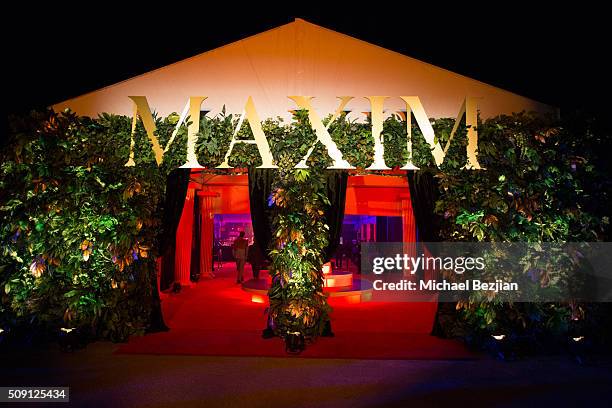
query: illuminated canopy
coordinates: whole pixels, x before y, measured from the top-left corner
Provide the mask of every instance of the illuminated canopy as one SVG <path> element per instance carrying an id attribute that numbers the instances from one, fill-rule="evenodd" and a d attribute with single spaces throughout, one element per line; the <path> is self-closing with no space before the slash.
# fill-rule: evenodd
<path id="1" fill-rule="evenodd" d="M 385 110 L 405 110 L 405 104 L 398 96 L 403 95 L 419 96 L 429 117 L 455 117 L 466 96 L 483 98 L 479 104 L 482 117 L 525 110 L 552 111 L 552 107 L 478 81 L 296 18 L 295 21 L 84 95 L 53 105 L 56 111 L 69 108 L 81 115 L 94 116 L 103 112 L 132 115 L 133 104 L 128 95 L 145 95 L 152 109 L 162 116 L 181 111 L 190 96 L 198 95 L 207 96 L 201 108 L 217 114 L 225 104 L 228 112 L 241 113 L 247 99 L 251 95 L 261 119 L 278 116 L 289 118 L 288 111 L 297 108 L 287 95 L 303 95 L 314 96 L 313 107 L 321 114 L 334 112 L 338 104 L 337 97 L 347 95 L 356 97 L 345 107 L 357 117 L 370 110 L 370 102 L 364 97 L 373 95 L 390 96 L 385 102 Z M 468 36 L 455 39 L 466 44 L 466 58 L 474 58 L 476 45 Z M 410 41 L 418 41 L 418 36 L 410 36 L 408 31 L 405 38 Z"/>

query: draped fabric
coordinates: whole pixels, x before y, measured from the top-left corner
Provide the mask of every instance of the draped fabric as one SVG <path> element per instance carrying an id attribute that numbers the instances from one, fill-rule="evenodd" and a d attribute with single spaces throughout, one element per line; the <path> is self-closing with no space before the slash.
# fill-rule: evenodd
<path id="1" fill-rule="evenodd" d="M 272 214 L 270 202 L 273 179 L 277 170 L 271 169 L 248 168 L 250 210 L 254 235 L 261 249 L 269 248 L 272 240 L 272 232 L 271 228 Z M 324 260 L 328 261 L 337 248 L 342 230 L 345 206 L 348 176 L 347 172 L 341 171 L 326 170 L 326 180 L 327 196 L 331 204 L 325 211 L 325 221 L 329 227 L 329 243 L 323 254 Z M 272 323 L 268 320 L 267 328 L 262 332 L 265 339 L 273 336 Z M 332 336 L 331 321 L 327 320 L 322 335 L 327 336 Z M 270 261 L 267 250 L 262 250 L 262 255 Z"/>
<path id="2" fill-rule="evenodd" d="M 431 172 L 426 171 L 408 171 L 407 173 L 412 205 L 415 217 L 417 228 L 417 240 L 420 242 L 440 242 L 440 218 L 435 212 L 435 206 L 440 194 L 439 184 Z M 432 330 L 432 335 L 437 336 L 445 335 L 440 322 L 440 305 L 438 305 Z M 437 271 L 426 271 L 425 279 L 435 278 Z M 432 251 L 427 248 L 423 248 L 427 257 Z"/>
<path id="3" fill-rule="evenodd" d="M 326 170 L 326 176 L 327 196 L 330 203 L 329 207 L 325 211 L 325 221 L 329 228 L 329 240 L 328 245 L 324 252 L 323 256 L 324 262 L 327 262 L 337 249 L 342 231 L 345 208 L 346 195 L 348 178 L 348 172 L 339 170 Z M 327 319 L 324 324 L 324 328 L 321 335 L 324 337 L 334 337 L 331 324 L 331 320 Z"/>
<path id="4" fill-rule="evenodd" d="M 416 225 L 414 211 L 412 206 L 412 202 L 410 197 L 402 197 L 402 239 L 404 243 L 416 243 Z"/>
<path id="5" fill-rule="evenodd" d="M 410 196 L 409 194 L 404 194 L 401 196 L 402 210 L 402 230 L 403 252 L 405 254 L 412 258 L 416 256 L 416 225 L 414 213 Z M 404 269 L 404 277 L 415 278 L 415 275 L 411 274 L 409 269 Z"/>
<path id="6" fill-rule="evenodd" d="M 159 252 L 162 257 L 160 283 L 160 289 L 164 290 L 170 287 L 174 281 L 174 273 L 176 242 L 176 234 L 182 212 L 189 183 L 190 169 L 185 169 L 179 168 L 172 171 L 167 177 L 166 190 L 166 195 L 163 210 L 162 221 L 163 231 L 160 235 L 158 240 L 159 244 Z"/>
<path id="7" fill-rule="evenodd" d="M 190 270 L 191 281 L 198 281 L 200 273 L 200 256 L 201 234 L 201 219 L 200 215 L 201 211 L 200 207 L 201 205 L 201 200 L 198 193 L 195 197 L 193 207 L 193 211 L 192 242 L 191 261 Z"/>
<path id="8" fill-rule="evenodd" d="M 412 207 L 416 221 L 417 231 L 417 240 L 420 242 L 439 242 L 439 231 L 440 225 L 439 218 L 435 213 L 435 204 L 439 197 L 439 184 L 431 172 L 424 171 L 407 171 Z"/>
<path id="9" fill-rule="evenodd" d="M 159 280 L 158 282 L 159 275 L 158 273 L 161 267 L 161 262 L 162 258 L 158 258 L 155 264 L 155 269 L 156 273 L 150 276 L 151 295 L 152 301 L 149 319 L 149 324 L 145 331 L 148 333 L 153 333 L 167 331 L 169 330 L 164 321 L 161 305 L 161 300 L 159 290 Z"/>
<path id="10" fill-rule="evenodd" d="M 183 287 L 191 285 L 191 264 L 193 248 L 194 222 L 194 213 L 195 189 L 189 188 L 186 195 L 183 210 L 177 230 L 176 239 L 175 264 L 174 273 L 174 281 L 180 283 Z"/>
<path id="11" fill-rule="evenodd" d="M 272 240 L 272 233 L 271 224 L 272 218 L 271 205 L 269 205 L 270 195 L 272 191 L 272 184 L 276 169 L 261 169 L 250 167 L 248 171 L 249 197 L 250 210 L 253 230 L 255 239 L 262 250 L 262 255 L 268 260 L 270 260 L 267 249 L 269 248 Z"/>
<path id="12" fill-rule="evenodd" d="M 163 208 L 162 221 L 163 231 L 158 237 L 158 252 L 161 256 L 161 262 L 158 263 L 160 276 L 159 287 L 162 290 L 168 288 L 172 283 L 174 279 L 175 237 L 189 181 L 190 169 L 176 169 L 169 174 L 166 181 L 166 194 Z M 151 284 L 153 302 L 150 317 L 150 322 L 147 332 L 152 333 L 169 330 L 164 321 L 162 311 L 157 276 L 152 275 Z"/>
<path id="13" fill-rule="evenodd" d="M 199 275 L 202 277 L 213 277 L 213 256 L 214 234 L 214 222 L 213 201 L 219 194 L 207 191 L 198 193 L 198 198 L 200 215 L 199 220 L 199 233 L 197 234 L 199 238 L 198 244 L 199 260 Z"/>
<path id="14" fill-rule="evenodd" d="M 248 172 L 249 182 L 249 194 L 250 208 L 253 230 L 256 240 L 261 248 L 269 248 L 272 238 L 272 232 L 271 228 L 272 214 L 269 200 L 272 189 L 272 184 L 276 169 L 266 169 L 250 168 Z M 329 243 L 323 255 L 326 262 L 333 255 L 337 248 L 342 230 L 348 177 L 347 171 L 325 170 L 327 193 L 330 205 L 325 212 L 325 221 L 329 227 Z M 264 256 L 269 260 L 268 254 L 265 250 Z"/>
<path id="15" fill-rule="evenodd" d="M 336 170 L 325 170 L 326 174 L 327 196 L 330 202 L 330 206 L 325 210 L 325 218 L 326 222 L 329 227 L 329 242 L 324 254 L 324 261 L 327 262 L 337 249 L 342 231 L 345 208 L 345 204 L 347 188 L 348 174 L 346 171 Z"/>

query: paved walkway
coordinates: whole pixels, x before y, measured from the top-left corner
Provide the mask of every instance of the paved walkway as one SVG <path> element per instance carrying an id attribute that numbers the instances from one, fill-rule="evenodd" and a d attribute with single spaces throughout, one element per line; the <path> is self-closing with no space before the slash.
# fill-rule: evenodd
<path id="1" fill-rule="evenodd" d="M 0 355 L 0 385 L 70 386 L 72 406 L 95 407 L 305 407 L 427 407 L 532 406 L 537 407 L 556 406 L 609 406 L 612 386 L 612 361 L 600 362 L 597 366 L 583 367 L 564 357 L 528 360 L 508 363 L 489 359 L 470 361 L 351 360 L 331 359 L 128 355 L 112 354 L 117 346 L 109 343 L 95 343 L 78 352 L 67 354 L 54 350 Z"/>

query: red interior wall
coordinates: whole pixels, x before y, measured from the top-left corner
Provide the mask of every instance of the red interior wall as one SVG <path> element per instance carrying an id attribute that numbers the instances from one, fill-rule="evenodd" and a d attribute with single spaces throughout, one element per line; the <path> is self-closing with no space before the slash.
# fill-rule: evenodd
<path id="1" fill-rule="evenodd" d="M 378 216 L 402 216 L 401 195 L 409 194 L 407 179 L 401 176 L 388 176 L 367 175 L 363 176 L 349 176 L 345 208 L 345 214 L 373 215 Z M 247 175 L 230 175 L 226 176 L 216 176 L 206 183 L 205 189 L 219 193 L 219 198 L 214 200 L 214 213 L 219 214 L 241 214 L 250 212 L 249 203 L 248 179 Z M 199 189 L 200 185 L 192 182 L 191 188 Z"/>

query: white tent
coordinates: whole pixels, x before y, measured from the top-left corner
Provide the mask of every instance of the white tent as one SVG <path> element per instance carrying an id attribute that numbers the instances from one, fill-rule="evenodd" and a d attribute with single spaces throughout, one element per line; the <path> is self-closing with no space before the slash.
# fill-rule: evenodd
<path id="1" fill-rule="evenodd" d="M 315 96 L 313 105 L 321 117 L 333 112 L 338 104 L 337 96 L 355 96 L 347 107 L 356 116 L 371 109 L 365 96 L 390 96 L 385 105 L 386 110 L 406 110 L 398 96 L 419 96 L 429 117 L 455 117 L 465 96 L 481 97 L 479 105 L 482 118 L 524 110 L 554 112 L 552 107 L 481 82 L 296 18 L 290 23 L 78 97 L 53 105 L 56 111 L 69 108 L 81 115 L 95 116 L 103 112 L 132 115 L 132 102 L 127 96 L 146 96 L 151 109 L 163 115 L 183 110 L 189 96 L 208 96 L 201 108 L 215 114 L 225 105 L 228 112 L 241 113 L 248 97 L 252 95 L 260 118 L 288 116 L 288 111 L 296 107 L 289 95 Z"/>

